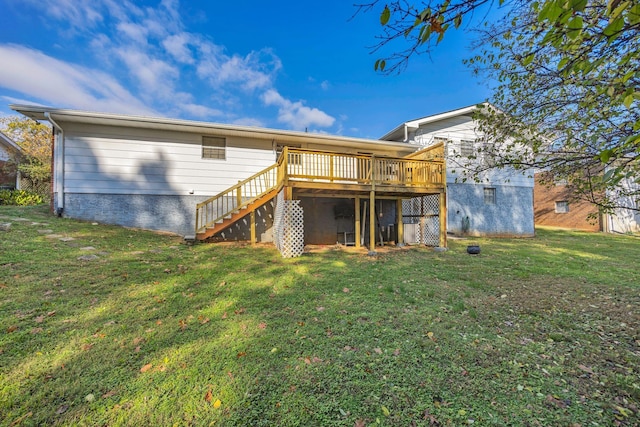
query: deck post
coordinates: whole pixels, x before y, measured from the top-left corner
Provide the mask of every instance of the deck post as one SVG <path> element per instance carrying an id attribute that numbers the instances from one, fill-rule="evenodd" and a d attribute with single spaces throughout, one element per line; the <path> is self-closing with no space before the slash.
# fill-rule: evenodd
<path id="1" fill-rule="evenodd" d="M 355 215 L 355 245 L 356 249 L 361 247 L 360 241 L 361 237 L 360 234 L 361 233 L 360 229 L 361 225 L 360 218 L 360 197 L 356 195 L 355 200 L 355 205 L 354 209 Z"/>
<path id="2" fill-rule="evenodd" d="M 369 228 L 370 226 L 369 247 L 369 251 L 375 251 L 375 244 L 376 226 L 375 203 L 375 191 L 371 190 L 370 193 L 370 200 L 369 213 L 370 221 Z"/>
<path id="3" fill-rule="evenodd" d="M 252 210 L 250 214 L 250 230 L 251 235 L 250 237 L 252 247 L 256 245 L 256 219 L 255 210 Z"/>
<path id="4" fill-rule="evenodd" d="M 241 204 L 242 206 L 242 186 L 239 186 L 237 189 L 237 202 L 236 209 L 238 209 L 239 211 Z M 242 181 L 238 181 L 239 185 Z"/>
<path id="5" fill-rule="evenodd" d="M 439 193 L 439 218 L 440 238 L 439 247 L 447 247 L 447 236 L 446 231 L 447 217 L 446 192 L 443 191 Z"/>
<path id="6" fill-rule="evenodd" d="M 396 201 L 396 206 L 397 228 L 397 237 L 396 246 L 404 246 L 403 225 L 402 199 L 398 198 Z"/>

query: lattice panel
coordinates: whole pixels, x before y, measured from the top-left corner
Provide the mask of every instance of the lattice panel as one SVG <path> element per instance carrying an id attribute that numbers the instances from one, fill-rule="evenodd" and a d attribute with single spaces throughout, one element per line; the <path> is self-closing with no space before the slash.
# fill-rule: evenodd
<path id="1" fill-rule="evenodd" d="M 424 244 L 428 246 L 438 246 L 440 237 L 439 208 L 439 195 L 430 195 L 403 200 L 403 222 L 406 224 L 420 224 L 421 226 L 417 227 L 416 243 Z"/>
<path id="2" fill-rule="evenodd" d="M 284 258 L 296 257 L 302 255 L 304 248 L 304 220 L 303 209 L 300 205 L 300 200 L 284 200 L 284 195 L 281 191 L 276 198 L 276 205 L 274 217 L 274 238 L 276 246 Z"/>

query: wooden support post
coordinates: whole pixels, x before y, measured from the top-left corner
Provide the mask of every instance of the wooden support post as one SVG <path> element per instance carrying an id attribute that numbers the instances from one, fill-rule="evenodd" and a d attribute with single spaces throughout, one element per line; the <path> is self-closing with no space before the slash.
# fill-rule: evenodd
<path id="1" fill-rule="evenodd" d="M 443 247 L 447 247 L 447 232 L 446 228 L 447 220 L 446 192 L 439 192 L 439 217 L 440 239 L 439 246 L 445 248 Z"/>
<path id="2" fill-rule="evenodd" d="M 257 241 L 256 238 L 256 219 L 255 210 L 252 210 L 250 214 L 250 229 L 251 235 L 250 239 L 251 241 L 251 245 L 255 245 Z"/>
<path id="3" fill-rule="evenodd" d="M 355 246 L 356 248 L 360 248 L 361 246 L 360 242 L 361 238 L 360 231 L 361 224 L 360 217 L 360 197 L 356 196 L 355 199 L 355 210 L 354 208 L 355 216 Z"/>
<path id="4" fill-rule="evenodd" d="M 293 188 L 289 186 L 285 187 L 284 188 L 284 199 L 287 200 L 292 200 L 293 198 Z"/>
<path id="5" fill-rule="evenodd" d="M 370 230 L 369 243 L 369 251 L 375 251 L 376 220 L 375 209 L 375 191 L 370 191 L 370 203 L 369 212 L 370 222 L 369 226 Z"/>
<path id="6" fill-rule="evenodd" d="M 240 185 L 237 189 L 237 202 L 236 209 L 239 210 L 242 203 L 242 188 Z M 238 181 L 238 183 L 242 182 L 243 181 Z"/>
<path id="7" fill-rule="evenodd" d="M 404 246 L 403 227 L 403 220 L 402 203 L 402 199 L 398 198 L 396 201 L 396 206 L 397 228 L 397 237 L 396 246 Z"/>

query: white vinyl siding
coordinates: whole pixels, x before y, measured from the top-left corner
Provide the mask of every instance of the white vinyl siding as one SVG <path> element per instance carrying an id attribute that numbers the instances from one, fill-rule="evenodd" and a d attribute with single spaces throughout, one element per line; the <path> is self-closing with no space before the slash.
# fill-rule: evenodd
<path id="1" fill-rule="evenodd" d="M 143 132 L 138 129 L 93 127 L 91 135 L 66 125 L 65 152 L 65 192 L 72 193 L 132 194 L 162 194 L 166 195 L 187 194 L 214 195 L 269 166 L 274 163 L 271 141 L 232 137 L 226 138 L 226 162 L 215 162 L 202 158 L 202 134 L 165 131 L 149 131 Z"/>

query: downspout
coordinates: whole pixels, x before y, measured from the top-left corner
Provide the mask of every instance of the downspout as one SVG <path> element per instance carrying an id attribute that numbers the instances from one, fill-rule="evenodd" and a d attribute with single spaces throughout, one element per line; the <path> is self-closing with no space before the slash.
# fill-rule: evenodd
<path id="1" fill-rule="evenodd" d="M 404 125 L 404 142 L 407 143 L 408 141 L 408 127 L 406 123 Z"/>
<path id="2" fill-rule="evenodd" d="M 64 131 L 60 126 L 51 116 L 47 110 L 44 114 L 45 118 L 52 124 L 55 129 L 59 131 L 58 137 L 54 139 L 54 153 L 55 157 L 54 162 L 54 179 L 56 190 L 58 196 L 55 204 L 54 211 L 58 216 L 62 215 L 64 207 L 64 144 L 65 139 L 64 136 Z"/>

